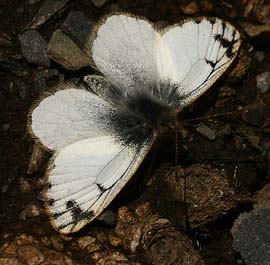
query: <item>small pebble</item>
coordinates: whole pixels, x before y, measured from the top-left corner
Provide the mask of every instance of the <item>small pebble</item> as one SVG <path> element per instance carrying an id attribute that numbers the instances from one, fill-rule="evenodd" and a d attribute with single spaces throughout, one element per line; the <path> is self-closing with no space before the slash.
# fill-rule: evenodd
<path id="1" fill-rule="evenodd" d="M 261 91 L 259 92 L 263 93 L 267 92 L 270 86 L 270 72 L 265 72 L 256 76 L 257 88 Z"/>
<path id="2" fill-rule="evenodd" d="M 20 262 L 17 258 L 11 257 L 1 257 L 0 260 L 0 264 L 3 265 L 22 265 L 24 264 Z"/>
<path id="3" fill-rule="evenodd" d="M 39 0 L 29 0 L 29 4 L 31 4 L 31 5 L 36 3 L 41 1 Z"/>
<path id="4" fill-rule="evenodd" d="M 107 210 L 108 211 L 104 211 L 97 219 L 104 222 L 109 225 L 115 225 L 115 213 L 113 211 Z"/>
<path id="5" fill-rule="evenodd" d="M 182 12 L 186 15 L 192 15 L 198 12 L 199 8 L 197 3 L 194 1 L 190 2 L 188 5 L 181 7 Z"/>
<path id="6" fill-rule="evenodd" d="M 3 58 L 0 58 L 0 71 L 3 72 L 10 72 L 19 77 L 24 76 L 26 76 L 28 73 L 24 66 L 12 60 L 7 59 Z"/>
<path id="7" fill-rule="evenodd" d="M 3 127 L 4 132 L 5 131 L 8 131 L 10 127 L 10 124 L 6 123 L 8 124 L 4 124 Z"/>
<path id="8" fill-rule="evenodd" d="M 9 47 L 13 46 L 12 45 L 11 37 L 7 34 L 4 32 L 0 31 L 0 46 Z"/>
<path id="9" fill-rule="evenodd" d="M 92 2 L 95 6 L 100 8 L 101 7 L 107 3 L 109 1 L 107 0 L 92 0 Z"/>
<path id="10" fill-rule="evenodd" d="M 88 19 L 85 15 L 84 13 L 77 11 L 71 11 L 70 13 L 64 22 L 61 26 L 62 30 L 73 40 L 75 41 L 78 46 L 82 49 L 85 47 L 86 41 L 87 40 L 92 27 L 93 27 L 93 22 Z"/>
<path id="11" fill-rule="evenodd" d="M 38 208 L 34 203 L 30 203 L 24 210 L 22 210 L 19 216 L 19 219 L 24 221 L 28 218 L 35 217 L 35 216 L 39 216 L 40 213 L 39 212 Z"/>
<path id="12" fill-rule="evenodd" d="M 59 74 L 58 70 L 54 69 L 48 69 L 40 71 L 36 73 L 33 79 L 33 85 L 34 89 L 40 93 L 44 92 L 48 88 L 47 81 L 52 80 L 59 75 Z"/>
<path id="13" fill-rule="evenodd" d="M 115 247 L 119 247 L 122 243 L 122 240 L 118 237 L 114 235 L 110 234 L 108 235 L 110 236 L 108 236 L 110 244 Z"/>
<path id="14" fill-rule="evenodd" d="M 260 62 L 262 62 L 264 60 L 265 56 L 264 52 L 262 51 L 256 51 L 255 54 L 256 59 Z"/>
<path id="15" fill-rule="evenodd" d="M 2 187 L 1 192 L 4 193 L 7 191 L 8 187 L 8 185 L 4 184 Z"/>
<path id="16" fill-rule="evenodd" d="M 244 30 L 251 38 L 257 36 L 262 33 L 265 32 L 270 32 L 270 26 L 269 24 L 257 25 L 252 24 L 247 22 L 240 23 L 240 24 Z"/>
<path id="17" fill-rule="evenodd" d="M 92 244 L 96 241 L 96 238 L 95 238 L 91 236 L 85 236 L 81 238 L 79 238 L 78 242 L 79 248 L 84 249 L 88 246 Z"/>
<path id="18" fill-rule="evenodd" d="M 60 238 L 55 236 L 54 235 L 51 239 L 52 244 L 54 248 L 58 251 L 62 251 L 64 247 L 64 246 Z"/>
<path id="19" fill-rule="evenodd" d="M 34 30 L 30 30 L 23 32 L 19 37 L 19 38 L 23 55 L 28 62 L 47 67 L 51 66 L 50 65 L 50 61 L 47 55 L 48 44 L 47 43 L 44 39 L 39 33 L 38 31 Z"/>
<path id="20" fill-rule="evenodd" d="M 196 129 L 197 132 L 201 135 L 212 141 L 214 141 L 216 139 L 216 135 L 214 131 L 210 128 L 207 126 L 203 124 L 199 126 Z"/>
<path id="21" fill-rule="evenodd" d="M 24 261 L 24 264 L 31 265 L 36 265 L 42 263 L 45 259 L 42 253 L 35 247 L 31 245 L 23 245 L 25 246 L 21 246 L 18 250 L 18 255 L 21 260 Z"/>

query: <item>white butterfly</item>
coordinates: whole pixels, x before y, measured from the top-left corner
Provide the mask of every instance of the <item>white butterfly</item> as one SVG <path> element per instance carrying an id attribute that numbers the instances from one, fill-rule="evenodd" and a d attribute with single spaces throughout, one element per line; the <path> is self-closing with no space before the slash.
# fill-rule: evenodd
<path id="1" fill-rule="evenodd" d="M 100 214 L 129 180 L 137 169 L 150 149 L 161 127 L 174 120 L 181 109 L 200 96 L 223 74 L 235 57 L 240 45 L 240 34 L 231 24 L 220 19 L 203 17 L 188 20 L 158 31 L 153 24 L 145 19 L 126 14 L 114 14 L 104 18 L 91 36 L 87 45 L 89 54 L 97 68 L 104 76 L 86 76 L 85 80 L 93 91 L 67 83 L 59 84 L 54 93 L 39 102 L 30 115 L 30 130 L 44 146 L 55 152 L 47 172 L 49 186 L 46 191 L 47 205 L 53 226 L 62 233 L 76 232 Z"/>

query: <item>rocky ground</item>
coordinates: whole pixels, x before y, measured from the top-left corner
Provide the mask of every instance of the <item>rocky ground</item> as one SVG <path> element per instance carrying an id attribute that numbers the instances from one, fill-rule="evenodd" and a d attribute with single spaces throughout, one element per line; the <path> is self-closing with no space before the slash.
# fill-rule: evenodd
<path id="1" fill-rule="evenodd" d="M 230 265 L 235 264 L 270 265 L 270 101 L 270 2 L 261 0 L 214 1 L 108 0 L 15 0 L 11 1 L 1 0 L 0 5 L 0 200 L 0 264 L 25 264 L 30 265 L 69 264 L 137 264 L 184 264 Z M 240 29 L 243 43 L 237 59 L 226 75 L 208 92 L 179 116 L 179 166 L 174 167 L 175 153 L 175 135 L 168 135 L 158 144 L 156 156 L 151 152 L 126 188 L 119 195 L 103 216 L 76 234 L 67 236 L 60 235 L 51 228 L 40 194 L 44 183 L 43 176 L 50 154 L 42 152 L 34 143 L 26 130 L 28 112 L 35 99 L 47 91 L 52 84 L 60 80 L 71 80 L 77 84 L 85 74 L 94 73 L 89 64 L 89 59 L 83 51 L 84 42 L 96 21 L 103 15 L 115 11 L 132 12 L 164 25 L 176 22 L 188 16 L 204 15 L 217 16 L 230 21 Z"/>

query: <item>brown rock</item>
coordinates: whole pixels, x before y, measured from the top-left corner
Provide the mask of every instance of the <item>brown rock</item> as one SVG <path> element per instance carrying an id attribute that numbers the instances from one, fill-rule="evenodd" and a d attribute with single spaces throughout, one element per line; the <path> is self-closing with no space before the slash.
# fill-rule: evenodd
<path id="1" fill-rule="evenodd" d="M 45 259 L 43 255 L 37 248 L 32 245 L 25 245 L 18 248 L 18 255 L 20 259 L 24 261 L 25 264 L 30 265 L 37 265 L 42 263 Z"/>
<path id="2" fill-rule="evenodd" d="M 88 246 L 96 242 L 96 238 L 95 238 L 91 236 L 87 236 L 83 237 L 79 239 L 78 238 L 78 242 L 79 248 L 84 249 Z"/>
<path id="3" fill-rule="evenodd" d="M 254 206 L 255 211 L 259 211 L 257 210 L 264 208 L 268 208 L 270 211 L 270 183 L 269 183 L 265 185 L 263 189 L 260 190 L 256 196 L 256 198 L 257 204 L 255 205 Z"/>
<path id="4" fill-rule="evenodd" d="M 25 209 L 22 210 L 19 216 L 20 221 L 21 220 L 25 220 L 24 221 L 28 218 L 30 218 L 35 217 L 40 215 L 39 210 L 36 204 L 32 202 L 33 203 L 28 204 Z"/>
<path id="5" fill-rule="evenodd" d="M 97 243 L 91 243 L 93 244 L 89 244 L 86 248 L 86 250 L 88 253 L 92 253 L 102 250 L 102 248 L 101 244 Z"/>
<path id="6" fill-rule="evenodd" d="M 108 236 L 110 244 L 115 247 L 117 247 L 121 245 L 122 244 L 122 240 L 118 237 L 112 234 L 109 234 Z"/>
<path id="7" fill-rule="evenodd" d="M 269 24 L 257 25 L 252 24 L 247 22 L 241 22 L 240 24 L 241 26 L 244 30 L 251 38 L 257 36 L 262 33 L 265 32 L 270 32 L 270 26 Z"/>
<path id="8" fill-rule="evenodd" d="M 121 208 L 119 211 L 117 223 L 115 231 L 119 237 L 123 240 L 125 247 L 133 253 L 139 253 L 139 255 L 143 255 L 147 263 L 151 264 L 160 265 L 170 264 L 193 265 L 191 264 L 201 265 L 205 264 L 193 246 L 192 242 L 181 232 L 175 229 L 170 222 L 166 219 L 161 218 L 157 215 L 153 215 L 147 203 L 145 203 L 137 206 L 133 212 L 126 207 Z"/>
<path id="9" fill-rule="evenodd" d="M 49 252 L 45 254 L 47 254 L 47 258 L 46 261 L 41 265 L 73 265 L 73 264 L 75 265 L 74 261 L 73 261 L 68 257 L 67 256 L 57 252 L 53 251 L 49 251 Z"/>
<path id="10" fill-rule="evenodd" d="M 236 207 L 237 203 L 237 198 L 232 187 L 230 185 L 226 176 L 222 171 L 203 164 L 198 164 L 187 168 L 179 166 L 176 168 L 165 166 L 158 170 L 153 177 L 153 181 L 144 194 L 146 200 L 150 201 L 152 208 L 174 223 L 185 227 L 186 206 L 187 208 L 187 216 L 191 228 L 195 228 L 216 220 L 224 215 L 230 210 Z M 184 199 L 185 189 L 186 191 L 186 203 L 184 203 Z"/>
<path id="11" fill-rule="evenodd" d="M 192 15 L 198 12 L 199 8 L 197 3 L 195 2 L 197 1 L 192 1 L 185 6 L 181 6 L 181 9 L 184 14 L 188 15 Z"/>
<path id="12" fill-rule="evenodd" d="M 64 247 L 64 246 L 60 238 L 55 236 L 54 235 L 51 239 L 52 244 L 54 248 L 58 251 L 62 251 Z"/>
<path id="13" fill-rule="evenodd" d="M 90 64 L 90 58 L 79 48 L 75 42 L 60 30 L 56 30 L 53 34 L 50 40 L 48 50 L 48 57 L 60 64 L 65 68 L 69 70 L 78 70 L 83 67 L 91 65 Z"/>
<path id="14" fill-rule="evenodd" d="M 16 238 L 16 241 L 19 246 L 23 245 L 24 244 L 30 244 L 28 243 L 34 244 L 38 244 L 37 240 L 36 240 L 30 235 L 26 234 L 22 234 Z"/>
<path id="15" fill-rule="evenodd" d="M 39 28 L 42 25 L 48 21 L 51 17 L 65 6 L 70 0 L 57 0 L 59 1 L 51 0 L 45 0 L 43 3 L 43 4 L 31 22 L 29 26 L 30 28 L 35 29 Z"/>
<path id="16" fill-rule="evenodd" d="M 1 246 L 0 251 L 0 252 L 4 253 L 8 255 L 15 255 L 17 250 L 17 245 L 15 241 L 10 242 L 8 241 L 6 242 Z"/>
<path id="17" fill-rule="evenodd" d="M 241 80 L 248 72 L 251 66 L 252 59 L 251 58 L 248 54 L 247 52 L 242 49 L 240 49 L 239 57 L 235 66 L 232 70 L 229 75 L 229 78 L 233 80 Z"/>
<path id="18" fill-rule="evenodd" d="M 1 257 L 0 260 L 0 264 L 3 265 L 25 265 L 17 259 L 18 258 L 10 257 L 5 257 L 7 258 Z"/>

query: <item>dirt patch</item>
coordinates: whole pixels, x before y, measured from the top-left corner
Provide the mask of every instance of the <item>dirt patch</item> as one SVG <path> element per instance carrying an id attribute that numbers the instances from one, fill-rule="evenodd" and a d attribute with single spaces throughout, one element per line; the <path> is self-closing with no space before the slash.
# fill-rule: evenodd
<path id="1" fill-rule="evenodd" d="M 255 37 L 250 37 L 243 32 L 243 43 L 239 57 L 226 75 L 208 92 L 179 116 L 179 133 L 178 168 L 173 168 L 175 159 L 175 135 L 168 133 L 158 144 L 156 152 L 151 152 L 130 183 L 116 199 L 110 208 L 114 213 L 124 204 L 133 221 L 124 233 L 118 229 L 122 225 L 121 211 L 116 223 L 118 234 L 115 234 L 115 226 L 97 222 L 92 223 L 76 235 L 62 237 L 51 227 L 40 196 L 42 178 L 48 157 L 32 171 L 27 171 L 33 147 L 33 141 L 26 130 L 28 112 L 35 99 L 53 83 L 58 80 L 71 78 L 75 81 L 94 71 L 89 67 L 74 71 L 67 70 L 51 60 L 50 68 L 30 63 L 23 57 L 18 37 L 34 18 L 44 1 L 15 0 L 0 2 L 0 173 L 0 219 L 2 242 L 0 257 L 2 263 L 26 264 L 27 254 L 34 252 L 37 259 L 36 264 L 51 264 L 46 255 L 69 264 L 110 264 L 168 264 L 158 260 L 158 254 L 162 249 L 162 244 L 157 244 L 151 249 L 153 237 L 145 237 L 146 241 L 138 243 L 138 251 L 129 249 L 131 240 L 125 233 L 134 236 L 132 228 L 141 229 L 146 236 L 149 230 L 162 234 L 164 229 L 165 237 L 157 237 L 164 243 L 163 248 L 169 248 L 174 244 L 180 246 L 183 242 L 194 247 L 194 256 L 199 262 L 211 265 L 239 264 L 241 257 L 232 249 L 233 241 L 230 230 L 238 215 L 251 209 L 255 195 L 270 179 L 270 139 L 270 95 L 266 78 L 268 74 L 256 79 L 257 76 L 270 71 L 270 49 L 265 43 L 269 43 L 269 34 L 262 33 Z M 106 1 L 98 7 L 90 1 L 69 1 L 37 29 L 48 43 L 55 30 L 59 29 L 72 10 L 83 12 L 89 20 L 94 22 L 104 14 L 113 11 L 126 11 L 145 16 L 156 23 L 172 24 L 189 15 L 208 15 L 222 17 L 237 25 L 244 21 L 248 23 L 266 23 L 270 18 L 255 1 L 238 1 L 233 4 L 222 0 L 217 4 L 213 1 L 124 1 Z M 196 179 L 191 186 L 187 181 L 187 204 L 180 204 L 184 194 L 175 177 L 180 167 L 182 171 L 181 176 L 189 174 Z M 143 207 L 144 203 L 149 203 L 146 218 L 151 223 L 150 228 L 138 216 L 137 207 Z M 172 264 L 180 264 L 175 253 L 166 252 L 163 257 L 163 261 L 172 258 Z M 209 187 L 216 187 L 205 192 L 207 184 L 200 180 L 200 175 L 208 176 L 203 181 L 209 180 Z M 167 171 L 171 169 L 173 173 L 168 177 L 158 173 L 165 167 Z M 188 206 L 188 227 L 184 217 Z M 197 205 L 207 205 L 198 212 Z M 86 246 L 81 243 L 86 236 Z M 16 253 L 21 253 L 15 261 Z M 258 84 L 258 80 L 267 83 Z M 265 3 L 264 10 L 269 8 Z M 158 178 L 164 178 L 159 183 Z"/>

